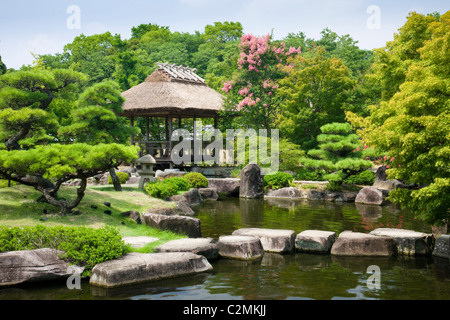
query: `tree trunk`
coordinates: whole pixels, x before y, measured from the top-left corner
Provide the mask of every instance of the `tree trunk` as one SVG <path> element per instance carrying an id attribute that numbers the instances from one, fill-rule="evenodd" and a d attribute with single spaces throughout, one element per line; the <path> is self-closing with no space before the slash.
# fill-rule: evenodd
<path id="1" fill-rule="evenodd" d="M 120 180 L 116 174 L 114 168 L 111 168 L 109 171 L 114 187 L 115 191 L 122 191 L 122 189 L 121 185 Z"/>

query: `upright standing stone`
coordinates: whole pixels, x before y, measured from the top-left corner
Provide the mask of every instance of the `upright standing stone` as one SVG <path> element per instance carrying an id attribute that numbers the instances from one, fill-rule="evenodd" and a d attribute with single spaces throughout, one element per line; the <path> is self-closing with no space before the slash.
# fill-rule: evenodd
<path id="1" fill-rule="evenodd" d="M 239 196 L 243 198 L 260 198 L 264 196 L 264 191 L 263 180 L 261 174 L 261 167 L 256 164 L 250 164 L 243 168 L 240 174 L 241 178 Z"/>
<path id="2" fill-rule="evenodd" d="M 383 202 L 383 194 L 381 191 L 374 187 L 364 187 L 364 188 L 360 190 L 357 196 L 356 195 L 355 203 L 361 203 L 366 204 L 381 205 Z"/>

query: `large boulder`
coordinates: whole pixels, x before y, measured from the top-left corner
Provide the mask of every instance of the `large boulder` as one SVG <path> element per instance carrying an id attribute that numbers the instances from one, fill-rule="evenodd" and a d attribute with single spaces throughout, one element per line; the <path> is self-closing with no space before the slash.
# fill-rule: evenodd
<path id="1" fill-rule="evenodd" d="M 263 257 L 264 251 L 262 245 L 258 237 L 244 236 L 232 236 L 221 236 L 218 241 L 219 255 L 224 258 L 243 260 L 253 260 Z"/>
<path id="2" fill-rule="evenodd" d="M 263 179 L 261 173 L 261 167 L 257 164 L 249 164 L 241 170 L 240 174 L 241 178 L 239 196 L 242 198 L 260 198 L 264 196 L 264 190 Z"/>
<path id="3" fill-rule="evenodd" d="M 199 188 L 198 191 L 200 195 L 202 201 L 211 200 L 216 201 L 214 200 L 218 200 L 219 196 L 219 195 L 216 188 Z"/>
<path id="4" fill-rule="evenodd" d="M 265 195 L 265 197 L 272 198 L 300 198 L 302 195 L 299 189 L 298 189 L 294 187 L 284 187 L 286 188 L 281 188 L 276 190 L 270 191 Z"/>
<path id="5" fill-rule="evenodd" d="M 281 253 L 290 252 L 294 249 L 295 241 L 295 232 L 292 230 L 264 229 L 260 228 L 243 228 L 234 231 L 231 235 L 242 236 L 248 236 L 255 237 L 259 238 L 263 247 L 264 251 L 271 252 Z"/>
<path id="6" fill-rule="evenodd" d="M 223 179 L 217 178 L 208 178 L 209 185 L 207 186 L 210 188 L 215 188 L 217 191 L 219 195 L 228 196 L 237 196 L 239 195 L 240 185 L 240 179 L 234 178 L 227 178 Z"/>
<path id="7" fill-rule="evenodd" d="M 188 239 L 182 239 L 170 241 L 162 245 L 155 248 L 153 252 L 191 252 L 200 255 L 205 256 L 209 260 L 218 258 L 218 247 L 216 243 L 213 238 L 192 238 Z"/>
<path id="8" fill-rule="evenodd" d="M 176 233 L 186 234 L 189 238 L 197 238 L 201 237 L 201 224 L 199 219 L 191 217 L 175 215 L 166 215 L 144 212 L 142 215 L 142 219 L 144 223 L 153 228 L 164 230 L 169 230 Z"/>
<path id="9" fill-rule="evenodd" d="M 398 254 L 413 256 L 420 255 L 431 255 L 433 251 L 434 245 L 434 236 L 430 234 L 423 233 L 410 230 L 390 228 L 379 228 L 374 230 L 368 233 L 377 236 L 390 237 L 394 239 L 397 246 L 397 250 Z"/>
<path id="10" fill-rule="evenodd" d="M 332 246 L 335 241 L 337 237 L 335 232 L 330 231 L 312 230 L 305 230 L 297 235 L 295 241 L 295 245 L 296 249 L 302 252 L 311 253 L 327 254 L 330 253 Z"/>
<path id="11" fill-rule="evenodd" d="M 60 257 L 65 253 L 58 250 L 47 248 L 33 250 L 15 251 L 0 253 L 0 286 L 9 286 L 32 282 L 67 279 L 73 272 L 81 274 L 85 270 L 81 267 L 75 266 L 70 267 L 69 263 Z"/>
<path id="12" fill-rule="evenodd" d="M 394 238 L 377 236 L 363 233 L 349 231 L 345 231 L 340 234 L 338 238 L 334 243 L 331 250 L 331 255 L 344 256 L 391 256 L 397 254 L 397 247 Z"/>
<path id="13" fill-rule="evenodd" d="M 363 187 L 365 188 L 361 189 L 356 197 L 355 202 L 356 203 L 368 204 L 379 205 L 383 204 L 383 200 L 384 200 L 383 194 L 381 191 L 374 187 Z"/>
<path id="14" fill-rule="evenodd" d="M 188 252 L 173 252 L 169 253 L 129 253 L 117 259 L 104 262 L 96 265 L 92 270 L 90 280 L 91 285 L 108 288 L 117 287 L 157 280 L 189 275 L 212 270 L 212 267 L 205 257 Z"/>
<path id="15" fill-rule="evenodd" d="M 441 235 L 436 239 L 433 254 L 433 256 L 441 257 L 442 258 L 446 258 L 450 259 L 450 235 L 445 234 L 447 235 Z"/>

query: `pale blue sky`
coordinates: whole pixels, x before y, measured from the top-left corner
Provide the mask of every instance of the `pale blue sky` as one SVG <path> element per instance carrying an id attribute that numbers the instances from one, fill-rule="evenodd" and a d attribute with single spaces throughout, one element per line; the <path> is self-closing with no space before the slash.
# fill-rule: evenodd
<path id="1" fill-rule="evenodd" d="M 450 9 L 450 2 L 446 0 L 390 0 L 220 0 L 130 0 L 126 1 L 108 0 L 47 0 L 35 1 L 13 0 L 7 1 L 3 0 L 0 7 L 0 54 L 7 67 L 18 68 L 24 64 L 31 64 L 33 59 L 29 51 L 39 54 L 62 52 L 64 45 L 72 41 L 74 37 L 82 33 L 89 35 L 109 31 L 114 34 L 120 34 L 124 40 L 130 37 L 132 27 L 144 23 L 154 23 L 170 27 L 170 31 L 188 32 L 203 31 L 206 25 L 219 21 L 228 21 L 241 22 L 244 28 L 244 32 L 256 35 L 264 35 L 273 32 L 275 39 L 281 39 L 291 32 L 304 31 L 308 37 L 318 39 L 322 30 L 327 27 L 341 35 L 348 34 L 358 41 L 361 48 L 372 49 L 384 46 L 387 41 L 392 40 L 394 33 L 404 24 L 408 12 L 430 13 L 436 11 L 443 13 Z M 66 12 L 69 5 L 77 5 L 81 12 L 81 29 L 69 30 L 66 23 L 70 15 Z M 380 8 L 380 29 L 371 29 L 367 27 L 367 22 L 371 15 L 367 10 L 372 4 Z"/>

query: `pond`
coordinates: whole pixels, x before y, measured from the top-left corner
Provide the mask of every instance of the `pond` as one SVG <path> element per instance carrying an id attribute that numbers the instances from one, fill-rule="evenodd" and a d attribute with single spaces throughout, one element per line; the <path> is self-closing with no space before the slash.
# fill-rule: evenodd
<path id="1" fill-rule="evenodd" d="M 396 257 L 392 258 L 378 257 L 342 257 L 296 253 L 284 255 L 266 253 L 261 260 L 250 262 L 222 259 L 211 261 L 214 271 L 193 276 L 153 282 L 118 289 L 105 289 L 89 286 L 87 281 L 83 281 L 81 290 L 68 290 L 65 285 L 57 284 L 0 289 L 0 299 L 65 300 L 73 299 L 88 300 L 282 300 L 309 299 L 327 300 L 340 299 L 357 299 L 408 300 L 412 299 L 443 300 L 450 300 L 450 260 L 434 257 Z M 307 229 L 327 230 L 339 233 L 345 230 L 357 231 L 366 233 L 378 227 L 387 227 L 408 229 L 430 233 L 431 229 L 415 219 L 412 214 L 393 205 L 379 206 L 358 206 L 353 203 L 335 203 L 323 201 L 293 200 L 248 200 L 236 198 L 229 198 L 224 200 L 207 202 L 195 208 L 196 216 L 201 220 L 202 236 L 217 239 L 222 235 L 228 235 L 238 228 L 251 227 L 294 230 L 296 234 Z M 367 282 L 372 274 L 367 271 L 370 266 L 377 266 L 380 271 L 380 286 L 375 288 Z"/>

